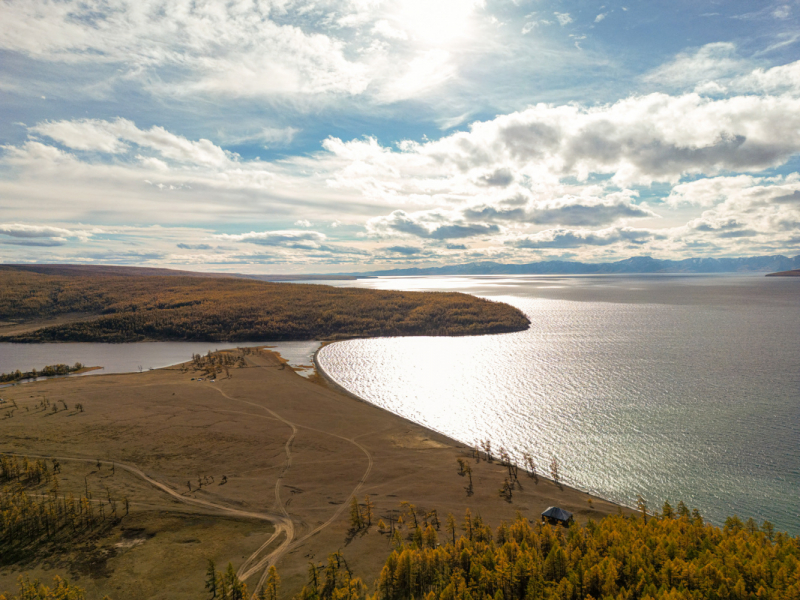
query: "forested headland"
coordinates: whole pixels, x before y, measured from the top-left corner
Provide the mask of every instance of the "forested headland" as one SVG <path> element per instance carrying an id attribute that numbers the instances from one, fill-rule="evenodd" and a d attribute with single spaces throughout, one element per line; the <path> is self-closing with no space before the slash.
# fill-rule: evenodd
<path id="1" fill-rule="evenodd" d="M 527 328 L 530 322 L 523 313 L 512 306 L 459 293 L 429 292 L 403 292 L 331 287 L 322 285 L 274 283 L 234 278 L 213 278 L 178 276 L 126 276 L 43 274 L 6 266 L 0 268 L 0 322 L 28 322 L 80 314 L 81 319 L 0 338 L 5 341 L 24 342 L 80 341 L 91 342 L 129 342 L 151 340 L 230 341 L 336 339 L 359 337 L 426 335 L 471 335 L 519 331 Z"/>

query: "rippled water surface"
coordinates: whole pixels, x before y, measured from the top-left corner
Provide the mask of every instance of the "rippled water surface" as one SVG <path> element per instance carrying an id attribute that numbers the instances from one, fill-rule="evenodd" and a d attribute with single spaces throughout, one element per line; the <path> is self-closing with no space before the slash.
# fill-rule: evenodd
<path id="1" fill-rule="evenodd" d="M 455 338 L 393 338 L 345 341 L 324 347 L 317 356 L 326 372 L 350 391 L 380 406 L 468 443 L 487 438 L 518 456 L 530 451 L 541 471 L 557 456 L 564 481 L 631 506 L 640 493 L 653 505 L 681 499 L 718 524 L 731 514 L 769 520 L 781 529 L 800 534 L 800 280 L 754 276 L 387 278 L 356 282 L 360 288 L 458 290 L 507 302 L 523 310 L 533 322 L 530 330 L 511 334 Z"/>

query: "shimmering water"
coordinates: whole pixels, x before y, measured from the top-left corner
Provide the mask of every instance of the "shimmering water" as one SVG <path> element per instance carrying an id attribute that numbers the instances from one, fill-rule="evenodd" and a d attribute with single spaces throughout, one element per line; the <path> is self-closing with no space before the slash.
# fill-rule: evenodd
<path id="1" fill-rule="evenodd" d="M 639 493 L 653 506 L 681 499 L 718 524 L 731 514 L 773 522 L 780 529 L 800 534 L 800 281 L 759 276 L 640 276 L 636 277 L 551 277 L 401 278 L 360 281 L 355 285 L 388 289 L 455 289 L 514 304 L 533 321 L 529 331 L 511 334 L 457 338 L 393 338 L 347 341 L 323 347 L 318 356 L 321 366 L 341 385 L 364 399 L 467 443 L 486 438 L 520 458 L 525 451 L 533 455 L 540 472 L 546 472 L 552 456 L 558 459 L 563 481 L 631 506 Z"/>

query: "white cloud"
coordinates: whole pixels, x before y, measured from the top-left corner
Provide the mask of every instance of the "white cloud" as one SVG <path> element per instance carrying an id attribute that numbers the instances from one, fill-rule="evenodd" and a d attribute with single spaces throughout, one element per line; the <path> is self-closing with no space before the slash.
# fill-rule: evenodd
<path id="1" fill-rule="evenodd" d="M 736 91 L 763 93 L 800 92 L 800 60 L 788 64 L 776 66 L 768 69 L 756 69 L 746 74 L 734 78 L 728 82 L 728 87 Z"/>
<path id="2" fill-rule="evenodd" d="M 323 33 L 307 33 L 293 24 L 278 24 L 274 19 L 293 7 L 270 2 L 228 3 L 212 0 L 198 4 L 187 0 L 141 0 L 134 3 L 127 0 L 88 1 L 68 0 L 54 4 L 45 0 L 12 0 L 4 5 L 4 25 L 0 25 L 0 47 L 41 59 L 76 63 L 99 62 L 125 64 L 129 75 L 140 76 L 164 66 L 184 75 L 180 84 L 165 84 L 174 94 L 202 90 L 230 96 L 275 94 L 297 92 L 330 92 L 361 93 L 367 84 L 365 66 L 345 59 L 343 43 Z"/>
<path id="3" fill-rule="evenodd" d="M 264 128 L 257 138 L 264 142 L 267 147 L 274 146 L 282 146 L 290 144 L 294 139 L 299 130 L 293 127 L 285 127 L 283 128 Z"/>
<path id="4" fill-rule="evenodd" d="M 778 19 L 787 19 L 791 14 L 791 8 L 788 4 L 777 7 L 773 11 L 771 15 Z"/>
<path id="5" fill-rule="evenodd" d="M 12 220 L 37 226 L 51 225 L 51 220 L 78 222 L 85 214 L 100 213 L 113 222 L 130 222 L 143 216 L 164 224 L 181 223 L 202 226 L 227 222 L 253 223 L 250 233 L 216 231 L 200 237 L 179 237 L 153 253 L 163 257 L 191 255 L 192 260 L 290 261 L 293 251 L 311 261 L 349 260 L 377 251 L 377 241 L 422 249 L 411 257 L 467 239 L 482 252 L 572 248 L 585 259 L 639 247 L 673 256 L 704 246 L 729 255 L 738 248 L 779 248 L 798 236 L 797 179 L 737 174 L 781 165 L 800 152 L 800 99 L 786 85 L 781 95 L 758 93 L 715 99 L 693 93 L 634 96 L 606 105 L 544 104 L 471 124 L 469 128 L 434 140 L 404 141 L 386 147 L 373 138 L 349 140 L 328 138 L 319 152 L 271 161 L 249 160 L 226 151 L 212 140 L 192 140 L 157 126 L 142 129 L 130 120 L 45 121 L 29 128 L 31 140 L 3 147 L 0 165 L 8 175 L 0 181 L 0 196 L 18 199 Z M 27 235 L 0 230 L 4 244 L 73 247 L 100 243 L 95 235 L 78 237 L 78 228 L 66 228 L 72 234 Z M 668 184 L 666 202 L 640 202 L 636 194 L 655 182 Z M 759 71 L 760 81 L 777 81 L 780 73 L 793 73 L 793 64 L 779 72 Z M 316 223 L 330 223 L 329 238 L 311 229 L 310 214 Z M 117 257 L 136 250 L 115 248 Z M 289 222 L 297 229 L 281 229 Z"/>
<path id="6" fill-rule="evenodd" d="M 608 13 L 599 13 L 595 18 L 594 22 L 597 23 L 601 22 L 602 21 L 607 17 Z"/>
<path id="7" fill-rule="evenodd" d="M 529 21 L 523 25 L 521 32 L 524 35 L 530 33 L 533 29 L 539 25 L 539 21 Z"/>
<path id="8" fill-rule="evenodd" d="M 658 181 L 677 183 L 686 174 L 714 175 L 722 171 L 759 170 L 781 164 L 800 151 L 800 138 L 793 134 L 800 125 L 800 98 L 745 96 L 714 100 L 694 94 L 675 96 L 652 94 L 597 107 L 540 105 L 488 121 L 472 123 L 469 132 L 459 132 L 436 141 L 403 143 L 397 153 L 381 147 L 373 140 L 327 141 L 325 148 L 350 164 L 336 175 L 337 185 L 356 187 L 385 197 L 394 196 L 402 189 L 411 196 L 445 191 L 464 193 L 467 180 L 478 179 L 478 174 L 505 168 L 533 180 L 552 181 L 569 176 L 584 180 L 595 174 L 610 175 L 617 185 L 646 185 Z"/>
<path id="9" fill-rule="evenodd" d="M 692 88 L 744 73 L 752 68 L 751 63 L 739 57 L 735 44 L 728 42 L 718 42 L 708 44 L 692 52 L 681 52 L 673 59 L 645 75 L 643 79 L 646 83 L 673 88 Z"/>
<path id="10" fill-rule="evenodd" d="M 223 150 L 206 139 L 191 141 L 171 133 L 158 125 L 146 130 L 139 129 L 131 120 L 119 119 L 112 121 L 85 119 L 76 121 L 47 122 L 31 127 L 30 131 L 46 136 L 72 149 L 79 150 L 91 150 L 115 154 L 126 151 L 131 143 L 156 151 L 164 158 L 184 163 L 212 166 L 223 166 L 229 163 L 229 155 Z"/>
<path id="11" fill-rule="evenodd" d="M 398 210 L 385 217 L 378 217 L 371 219 L 367 222 L 367 230 L 369 235 L 381 238 L 403 235 L 435 240 L 457 239 L 494 234 L 500 231 L 498 225 L 476 222 L 467 222 L 443 211 L 426 211 L 409 214 L 402 210 Z"/>
<path id="12" fill-rule="evenodd" d="M 603 198 L 589 196 L 579 197 L 569 195 L 559 198 L 531 202 L 524 206 L 499 207 L 488 205 L 470 207 L 464 211 L 466 217 L 524 222 L 540 225 L 549 225 L 556 224 L 570 226 L 598 226 L 621 220 L 649 218 L 659 218 L 659 216 L 648 208 L 633 204 L 631 198 L 636 194 L 630 191 L 623 193 L 613 193 Z"/>
<path id="13" fill-rule="evenodd" d="M 84 230 L 71 230 L 59 227 L 23 224 L 19 223 L 0 223 L 0 243 L 9 245 L 49 247 L 61 246 L 67 243 L 69 239 L 75 239 L 86 241 L 91 237 L 91 233 Z"/>
<path id="14" fill-rule="evenodd" d="M 450 52 L 438 48 L 421 52 L 414 58 L 408 62 L 405 69 L 399 77 L 395 78 L 385 85 L 379 94 L 379 99 L 385 102 L 393 102 L 418 96 L 433 88 L 439 87 L 443 83 L 456 76 L 456 67 L 452 64 Z"/>
<path id="15" fill-rule="evenodd" d="M 573 22 L 573 19 L 569 13 L 553 12 L 560 25 L 563 26 L 567 25 Z"/>
<path id="16" fill-rule="evenodd" d="M 640 244 L 653 239 L 659 235 L 650 230 L 625 227 L 597 230 L 580 229 L 578 230 L 558 229 L 545 230 L 534 235 L 522 236 L 508 240 L 507 244 L 519 248 L 539 249 L 550 248 L 560 249 L 565 248 L 578 248 L 586 246 L 606 246 L 614 244 Z"/>
<path id="17" fill-rule="evenodd" d="M 373 28 L 373 32 L 387 39 L 406 40 L 408 39 L 408 35 L 406 31 L 396 28 L 386 19 L 380 19 L 375 24 Z"/>
<path id="18" fill-rule="evenodd" d="M 218 240 L 233 242 L 245 242 L 265 246 L 287 246 L 293 248 L 318 248 L 320 243 L 324 242 L 327 238 L 324 234 L 312 231 L 294 230 L 279 230 L 277 231 L 266 231 L 258 232 L 252 231 L 248 233 L 238 234 L 220 234 L 215 236 Z"/>

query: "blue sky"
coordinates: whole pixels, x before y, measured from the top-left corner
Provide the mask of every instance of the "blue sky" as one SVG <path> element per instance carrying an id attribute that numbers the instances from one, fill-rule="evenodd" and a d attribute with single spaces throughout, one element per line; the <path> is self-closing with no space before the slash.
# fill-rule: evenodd
<path id="1" fill-rule="evenodd" d="M 800 2 L 626 2 L 431 0 L 229 0 L 4 0 L 0 36 L 0 258 L 4 262 L 85 262 L 253 272 L 339 272 L 478 261 L 527 262 L 557 258 L 594 262 L 647 254 L 662 258 L 800 253 Z"/>

